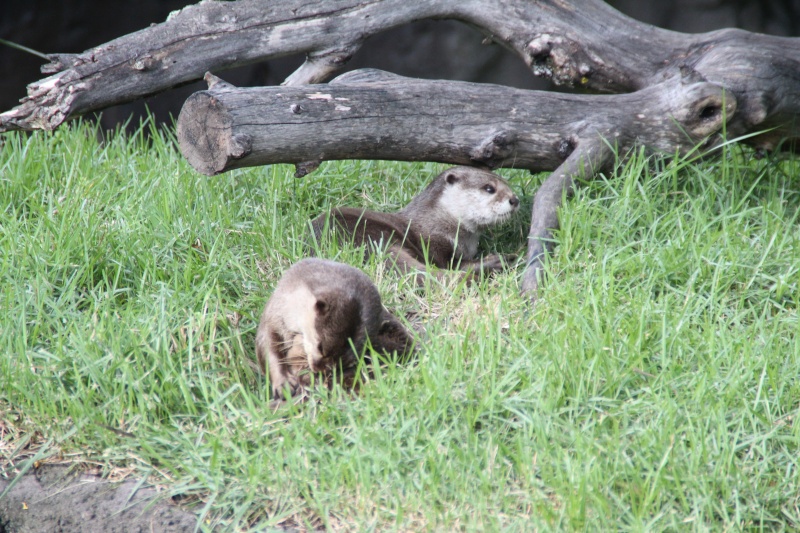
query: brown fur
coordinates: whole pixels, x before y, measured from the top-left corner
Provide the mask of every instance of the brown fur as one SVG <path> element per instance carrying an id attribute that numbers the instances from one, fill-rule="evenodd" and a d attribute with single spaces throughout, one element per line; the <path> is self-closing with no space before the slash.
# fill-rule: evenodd
<path id="1" fill-rule="evenodd" d="M 335 228 L 339 236 L 360 245 L 367 245 L 364 252 L 369 255 L 375 245 L 384 245 L 393 263 L 401 272 L 426 271 L 426 261 L 442 269 L 457 268 L 466 272 L 469 278 L 482 273 L 502 269 L 504 259 L 496 254 L 477 258 L 477 247 L 481 229 L 506 220 L 519 207 L 519 200 L 504 179 L 491 172 L 469 167 L 454 167 L 443 172 L 406 206 L 396 213 L 382 213 L 359 208 L 337 208 L 312 220 L 312 227 L 315 237 L 319 240 L 327 228 Z M 419 284 L 425 277 L 420 275 L 417 279 Z"/>
<path id="2" fill-rule="evenodd" d="M 331 385 L 330 375 L 335 368 L 345 385 L 352 385 L 356 368 L 368 340 L 376 351 L 407 353 L 412 349 L 412 339 L 400 322 L 382 306 L 378 290 L 366 274 L 351 266 L 322 259 L 304 259 L 288 269 L 279 281 L 262 314 L 256 337 L 256 352 L 259 366 L 263 372 L 269 371 L 273 397 L 280 400 L 287 389 L 292 396 L 298 395 L 310 385 L 312 374 L 319 374 L 320 381 Z"/>

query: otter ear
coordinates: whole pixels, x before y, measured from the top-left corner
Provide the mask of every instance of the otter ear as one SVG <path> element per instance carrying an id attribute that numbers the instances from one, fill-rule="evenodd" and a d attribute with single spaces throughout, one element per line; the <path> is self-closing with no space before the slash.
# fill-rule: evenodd
<path id="1" fill-rule="evenodd" d="M 329 308 L 328 304 L 325 301 L 318 299 L 315 303 L 314 307 L 317 314 L 321 316 L 323 316 L 328 312 Z"/>
<path id="2" fill-rule="evenodd" d="M 451 185 L 459 181 L 459 177 L 456 174 L 449 172 L 445 175 L 445 179 L 446 183 Z"/>

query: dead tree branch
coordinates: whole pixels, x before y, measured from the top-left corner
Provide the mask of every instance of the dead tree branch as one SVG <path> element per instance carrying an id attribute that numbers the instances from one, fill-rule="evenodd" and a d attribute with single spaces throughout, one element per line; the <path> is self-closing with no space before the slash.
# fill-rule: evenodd
<path id="1" fill-rule="evenodd" d="M 604 142 L 624 152 L 637 145 L 672 154 L 703 143 L 712 144 L 724 121 L 735 117 L 736 101 L 715 84 L 676 79 L 632 93 L 617 95 L 577 95 L 523 90 L 484 84 L 413 79 L 374 70 L 362 70 L 344 74 L 327 85 L 284 87 L 236 88 L 208 74 L 209 90 L 195 93 L 186 101 L 178 120 L 178 138 L 182 153 L 197 171 L 210 175 L 236 168 L 276 163 L 296 163 L 341 159 L 428 160 L 456 164 L 522 168 L 535 171 L 556 170 L 575 150 L 582 153 L 586 144 Z"/>
<path id="2" fill-rule="evenodd" d="M 560 84 L 579 86 L 598 92 L 628 92 L 659 84 L 678 75 L 680 68 L 690 68 L 707 81 L 726 88 L 738 103 L 738 111 L 727 128 L 734 136 L 770 129 L 770 133 L 747 140 L 759 148 L 774 149 L 782 137 L 796 138 L 800 108 L 800 39 L 776 37 L 729 29 L 705 34 L 688 35 L 655 28 L 624 16 L 600 0 L 588 0 L 572 3 L 561 0 L 441 0 L 437 2 L 408 2 L 404 0 L 339 0 L 327 2 L 252 0 L 232 2 L 206 1 L 175 13 L 166 21 L 77 55 L 54 55 L 42 72 L 52 75 L 29 86 L 29 93 L 20 106 L 0 115 L 0 131 L 15 129 L 53 129 L 71 117 L 150 95 L 201 77 L 205 73 L 304 51 L 308 61 L 284 83 L 296 85 L 320 82 L 343 66 L 365 38 L 392 27 L 426 18 L 450 18 L 469 23 L 521 57 L 537 75 L 548 77 Z"/>

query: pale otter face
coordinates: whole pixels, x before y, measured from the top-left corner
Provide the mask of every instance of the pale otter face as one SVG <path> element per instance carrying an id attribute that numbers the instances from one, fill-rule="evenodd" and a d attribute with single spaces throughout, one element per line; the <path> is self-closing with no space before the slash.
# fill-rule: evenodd
<path id="1" fill-rule="evenodd" d="M 519 200 L 505 180 L 490 172 L 477 169 L 466 168 L 466 170 L 452 169 L 444 173 L 444 188 L 439 204 L 456 219 L 465 230 L 474 232 L 481 228 L 501 223 L 509 219 L 514 212 L 519 208 Z"/>

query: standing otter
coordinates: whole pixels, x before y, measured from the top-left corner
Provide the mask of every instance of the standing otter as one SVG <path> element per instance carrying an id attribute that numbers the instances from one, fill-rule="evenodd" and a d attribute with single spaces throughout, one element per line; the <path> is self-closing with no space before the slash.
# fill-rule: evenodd
<path id="1" fill-rule="evenodd" d="M 262 314 L 256 336 L 256 354 L 262 373 L 269 369 L 273 398 L 282 400 L 286 387 L 292 396 L 299 394 L 311 383 L 308 371 L 315 373 L 328 373 L 337 367 L 345 379 L 352 378 L 365 345 L 368 339 L 376 351 L 396 351 L 403 355 L 411 349 L 411 338 L 400 322 L 383 307 L 378 290 L 367 275 L 353 267 L 332 261 L 312 258 L 303 260 L 290 267 L 280 279 Z"/>
<path id="2" fill-rule="evenodd" d="M 396 213 L 383 213 L 357 208 L 337 208 L 314 219 L 311 223 L 315 238 L 319 241 L 326 228 L 336 228 L 338 235 L 351 240 L 358 245 L 367 244 L 366 254 L 371 253 L 371 245 L 386 245 L 393 264 L 404 273 L 414 270 L 425 272 L 425 259 L 439 268 L 457 268 L 466 272 L 469 278 L 503 268 L 502 257 L 495 255 L 477 258 L 479 235 L 484 228 L 507 220 L 519 208 L 519 200 L 505 180 L 492 172 L 475 168 L 462 166 L 451 168 L 441 173 L 405 207 Z M 419 275 L 416 282 L 421 283 L 423 276 Z"/>

